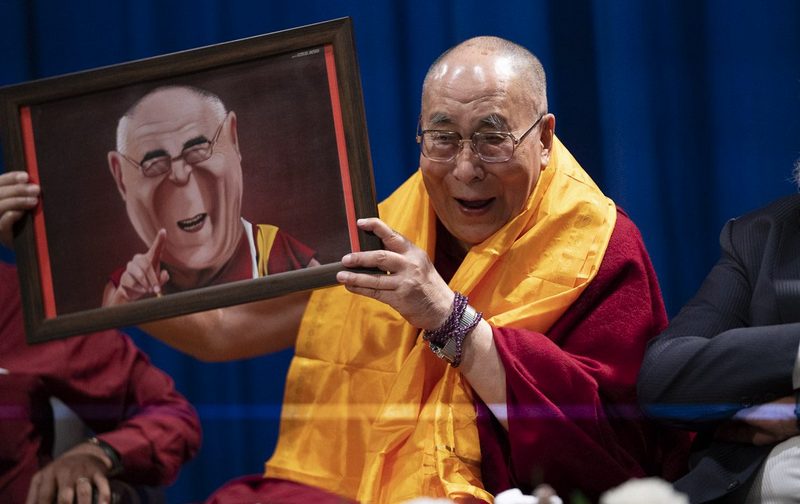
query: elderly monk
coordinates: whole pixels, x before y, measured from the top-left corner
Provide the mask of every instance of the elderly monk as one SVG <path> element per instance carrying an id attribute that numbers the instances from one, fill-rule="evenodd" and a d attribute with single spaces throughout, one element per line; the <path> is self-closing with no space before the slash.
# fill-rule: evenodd
<path id="1" fill-rule="evenodd" d="M 267 501 L 398 502 L 420 496 L 447 497 L 460 502 L 492 502 L 492 495 L 510 487 L 530 488 L 547 481 L 563 496 L 577 489 L 593 500 L 603 491 L 630 478 L 667 472 L 669 448 L 679 460 L 686 438 L 674 437 L 644 421 L 636 404 L 635 383 L 645 345 L 667 323 L 659 288 L 639 233 L 628 217 L 606 198 L 554 135 L 555 117 L 547 111 L 544 69 L 526 49 L 499 38 L 479 37 L 452 48 L 434 62 L 425 78 L 418 137 L 421 150 L 420 169 L 379 207 L 381 218 L 359 220 L 359 227 L 380 237 L 386 250 L 350 253 L 341 260 L 347 268 L 379 268 L 383 275 L 341 271 L 337 277 L 342 286 L 150 324 L 146 328 L 170 344 L 206 359 L 233 359 L 295 346 L 295 356 L 288 375 L 278 444 L 262 478 L 233 482 L 212 496 L 211 502 Z"/>

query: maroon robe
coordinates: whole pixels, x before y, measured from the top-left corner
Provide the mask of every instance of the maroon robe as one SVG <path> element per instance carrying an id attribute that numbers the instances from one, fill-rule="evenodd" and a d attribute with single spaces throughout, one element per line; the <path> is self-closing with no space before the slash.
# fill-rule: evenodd
<path id="1" fill-rule="evenodd" d="M 546 334 L 513 328 L 493 328 L 495 342 L 506 371 L 509 431 L 505 430 L 476 395 L 481 452 L 482 479 L 486 489 L 494 494 L 509 488 L 519 488 L 529 494 L 538 483 L 549 483 L 566 501 L 576 490 L 593 501 L 606 490 L 631 478 L 653 475 L 673 480 L 685 471 L 690 439 L 688 434 L 659 427 L 644 418 L 636 401 L 636 380 L 647 342 L 667 326 L 667 318 L 657 280 L 638 229 L 621 209 L 598 273 L 582 294 Z M 332 504 L 352 501 L 306 485 L 253 475 L 230 482 L 215 493 L 207 503 L 264 502 Z M 437 248 L 435 266 L 447 281 L 457 269 L 460 260 Z"/>
<path id="2" fill-rule="evenodd" d="M 14 266 L 0 262 L 0 407 L 0 503 L 25 502 L 31 477 L 51 460 L 54 437 L 54 419 L 49 400 L 51 396 L 58 398 L 77 413 L 85 423 L 120 454 L 125 472 L 122 477 L 127 482 L 160 485 L 174 481 L 181 465 L 196 453 L 200 444 L 200 424 L 196 413 L 186 399 L 175 390 L 172 379 L 153 365 L 128 337 L 116 331 L 108 331 L 29 346 L 25 341 L 17 272 Z"/>

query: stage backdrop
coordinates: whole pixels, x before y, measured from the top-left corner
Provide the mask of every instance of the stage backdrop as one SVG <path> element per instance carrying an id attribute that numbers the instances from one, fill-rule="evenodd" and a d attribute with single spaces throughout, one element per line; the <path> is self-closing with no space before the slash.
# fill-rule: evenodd
<path id="1" fill-rule="evenodd" d="M 500 35 L 525 45 L 541 58 L 548 74 L 550 109 L 557 117 L 556 132 L 597 182 L 638 223 L 656 267 L 671 316 L 690 297 L 718 255 L 717 235 L 725 220 L 797 190 L 789 181 L 794 161 L 800 156 L 800 3 L 793 0 L 719 0 L 511 1 L 490 3 L 470 0 L 322 1 L 295 2 L 215 0 L 85 0 L 80 2 L 7 0 L 0 3 L 0 84 L 12 83 L 206 45 L 343 16 L 353 17 L 378 195 L 381 199 L 417 168 L 418 153 L 414 138 L 421 82 L 428 65 L 442 51 L 467 37 L 484 34 Z M 168 490 L 171 503 L 198 500 L 235 474 L 260 472 L 274 445 L 288 353 L 239 363 L 201 364 L 139 334 L 137 341 L 174 377 L 181 391 L 195 403 L 204 422 L 204 445 L 197 459 L 186 466 L 177 483 Z"/>

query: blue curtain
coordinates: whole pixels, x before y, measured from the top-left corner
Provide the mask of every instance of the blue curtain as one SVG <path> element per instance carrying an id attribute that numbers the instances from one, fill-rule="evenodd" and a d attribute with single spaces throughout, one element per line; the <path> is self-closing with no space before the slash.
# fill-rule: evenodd
<path id="1" fill-rule="evenodd" d="M 192 48 L 344 16 L 353 17 L 378 196 L 384 198 L 417 167 L 418 151 L 413 138 L 419 107 L 421 81 L 430 62 L 443 50 L 469 36 L 495 34 L 527 46 L 541 58 L 548 73 L 550 109 L 557 117 L 557 133 L 600 186 L 637 221 L 655 264 L 671 316 L 690 297 L 718 255 L 717 235 L 725 220 L 797 190 L 790 180 L 792 166 L 800 153 L 800 4 L 794 0 L 699 0 L 517 1 L 491 2 L 470 0 L 320 1 L 291 2 L 216 0 L 1 0 L 0 9 L 0 84 L 8 84 Z M 136 341 L 176 379 L 179 389 L 195 403 L 203 419 L 204 445 L 197 459 L 187 465 L 168 495 L 173 502 L 197 501 L 234 475 L 259 472 L 275 444 L 284 376 L 291 354 L 272 355 L 246 362 L 201 364 L 139 334 Z"/>

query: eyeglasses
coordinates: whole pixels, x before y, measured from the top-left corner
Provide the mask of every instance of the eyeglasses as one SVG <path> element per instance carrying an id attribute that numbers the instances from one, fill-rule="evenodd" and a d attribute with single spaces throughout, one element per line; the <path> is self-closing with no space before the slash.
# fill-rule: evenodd
<path id="1" fill-rule="evenodd" d="M 142 174 L 146 177 L 155 177 L 163 175 L 172 170 L 172 163 L 182 159 L 186 164 L 195 165 L 203 162 L 207 160 L 212 156 L 215 145 L 220 135 L 223 126 L 228 116 L 228 113 L 218 127 L 211 141 L 203 140 L 195 144 L 190 145 L 184 148 L 178 156 L 172 157 L 166 154 L 150 158 L 140 163 L 122 153 L 119 153 L 128 161 L 140 168 Z"/>
<path id="2" fill-rule="evenodd" d="M 456 158 L 465 142 L 469 142 L 471 148 L 482 161 L 489 163 L 502 163 L 511 159 L 517 146 L 528 136 L 539 123 L 545 114 L 542 114 L 524 134 L 518 140 L 511 132 L 491 131 L 482 131 L 474 132 L 468 139 L 464 139 L 458 132 L 432 129 L 419 131 L 419 124 L 416 140 L 419 145 L 423 156 L 433 161 L 446 163 L 452 161 Z"/>

